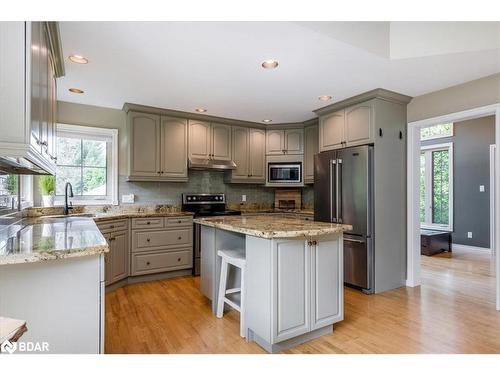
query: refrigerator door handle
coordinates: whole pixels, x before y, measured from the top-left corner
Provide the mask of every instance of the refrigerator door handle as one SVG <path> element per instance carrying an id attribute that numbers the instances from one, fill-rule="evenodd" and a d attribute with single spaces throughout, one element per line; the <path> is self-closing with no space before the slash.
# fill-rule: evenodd
<path id="1" fill-rule="evenodd" d="M 347 241 L 357 243 L 365 243 L 365 241 L 354 239 L 352 239 L 346 238 L 344 236 L 343 241 Z"/>
<path id="2" fill-rule="evenodd" d="M 338 203 L 337 196 L 337 161 L 335 160 L 331 160 L 330 163 L 330 222 L 337 222 L 337 201 Z M 333 195 L 333 191 L 334 187 L 336 189 L 335 192 L 335 198 Z M 335 200 L 335 214 L 334 211 L 334 198 Z M 333 182 L 332 179 L 336 179 Z"/>
<path id="3" fill-rule="evenodd" d="M 338 223 L 342 223 L 342 159 L 337 159 L 336 174 L 336 182 L 337 188 L 336 186 L 337 198 L 337 221 Z"/>

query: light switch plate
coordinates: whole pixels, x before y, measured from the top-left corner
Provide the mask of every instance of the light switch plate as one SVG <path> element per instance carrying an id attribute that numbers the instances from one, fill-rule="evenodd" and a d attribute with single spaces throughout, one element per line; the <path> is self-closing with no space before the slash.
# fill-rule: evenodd
<path id="1" fill-rule="evenodd" d="M 242 202 L 246 202 L 246 195 L 245 194 L 241 196 L 241 200 Z"/>
<path id="2" fill-rule="evenodd" d="M 484 185 L 480 185 L 479 187 L 479 191 L 481 192 L 485 192 L 485 186 Z"/>
<path id="3" fill-rule="evenodd" d="M 134 203 L 135 199 L 135 195 L 133 194 L 129 194 L 127 195 L 122 195 L 122 203 Z"/>
<path id="4" fill-rule="evenodd" d="M 472 238 L 472 232 L 467 232 L 467 236 L 468 238 Z"/>

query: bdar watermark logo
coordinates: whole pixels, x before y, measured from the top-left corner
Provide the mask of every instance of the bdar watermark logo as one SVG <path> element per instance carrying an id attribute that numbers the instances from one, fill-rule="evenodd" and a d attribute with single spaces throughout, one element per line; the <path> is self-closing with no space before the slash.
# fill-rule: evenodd
<path id="1" fill-rule="evenodd" d="M 40 352 L 49 352 L 49 342 L 11 342 L 8 340 L 1 344 L 0 349 L 1 353 L 7 353 L 12 354 L 15 352 L 23 352 L 27 353 Z"/>

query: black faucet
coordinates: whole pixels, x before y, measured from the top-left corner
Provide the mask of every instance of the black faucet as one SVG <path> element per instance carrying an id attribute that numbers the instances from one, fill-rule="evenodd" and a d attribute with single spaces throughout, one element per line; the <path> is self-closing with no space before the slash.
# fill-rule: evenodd
<path id="1" fill-rule="evenodd" d="M 69 182 L 67 182 L 65 186 L 65 198 L 64 211 L 64 215 L 68 215 L 69 214 L 69 210 L 73 208 L 72 206 L 68 204 L 68 197 L 74 197 L 71 183 Z M 68 192 L 68 187 L 69 189 L 69 195 Z"/>

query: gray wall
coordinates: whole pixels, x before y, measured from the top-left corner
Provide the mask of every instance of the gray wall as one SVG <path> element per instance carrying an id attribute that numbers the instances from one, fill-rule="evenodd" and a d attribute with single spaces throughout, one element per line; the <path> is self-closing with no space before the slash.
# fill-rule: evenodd
<path id="1" fill-rule="evenodd" d="M 454 137 L 444 138 L 422 142 L 422 146 L 447 142 L 454 142 L 454 169 L 453 173 L 454 183 L 454 230 L 452 234 L 452 243 L 489 248 L 490 244 L 490 228 L 489 211 L 490 207 L 489 190 L 489 145 L 495 143 L 495 116 L 489 116 L 483 118 L 454 123 Z M 485 192 L 479 192 L 479 185 L 485 185 Z M 469 231 L 473 232 L 473 238 L 469 239 L 466 235 Z"/>
<path id="2" fill-rule="evenodd" d="M 411 122 L 438 116 L 493 104 L 500 103 L 500 73 L 492 75 L 458 85 L 450 87 L 413 98 L 407 107 L 407 114 L 408 122 Z"/>
<path id="3" fill-rule="evenodd" d="M 241 195 L 246 194 L 247 203 L 274 204 L 274 188 L 267 188 L 261 185 L 245 184 L 224 184 L 222 172 L 200 171 L 189 171 L 189 182 L 127 182 L 125 178 L 127 166 L 127 157 L 126 117 L 123 111 L 115 109 L 58 101 L 58 123 L 119 129 L 119 200 L 123 194 L 136 194 L 136 204 L 161 203 L 181 204 L 181 193 L 195 193 L 199 192 L 226 193 L 228 203 L 241 203 Z M 306 186 L 303 190 L 303 204 L 313 206 L 313 189 Z M 39 204 L 37 199 L 34 204 Z"/>

